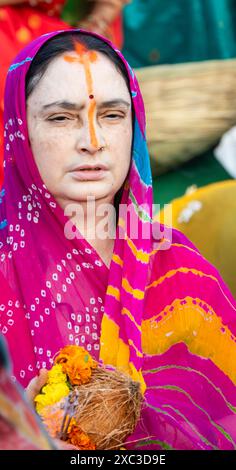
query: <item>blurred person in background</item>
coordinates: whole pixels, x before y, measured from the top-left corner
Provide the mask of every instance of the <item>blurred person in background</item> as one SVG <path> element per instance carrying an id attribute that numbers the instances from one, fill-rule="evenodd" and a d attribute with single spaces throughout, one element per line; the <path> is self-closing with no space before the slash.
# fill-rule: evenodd
<path id="1" fill-rule="evenodd" d="M 49 450 L 53 448 L 53 445 L 49 438 L 43 430 L 39 420 L 24 396 L 24 393 L 20 386 L 11 380 L 11 367 L 5 342 L 2 336 L 0 336 L 0 450 Z"/>

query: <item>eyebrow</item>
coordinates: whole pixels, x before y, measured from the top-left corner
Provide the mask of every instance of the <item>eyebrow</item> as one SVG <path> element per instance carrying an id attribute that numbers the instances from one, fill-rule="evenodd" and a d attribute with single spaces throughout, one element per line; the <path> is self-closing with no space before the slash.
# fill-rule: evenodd
<path id="1" fill-rule="evenodd" d="M 56 101 L 45 105 L 43 105 L 42 110 L 46 110 L 51 107 L 59 107 L 64 109 L 80 111 L 82 109 L 83 109 L 84 105 L 80 106 L 74 103 L 66 101 Z M 98 107 L 100 109 L 109 108 L 113 108 L 119 106 L 124 106 L 128 109 L 131 105 L 130 103 L 122 99 L 116 99 L 114 100 L 106 101 L 99 104 Z"/>

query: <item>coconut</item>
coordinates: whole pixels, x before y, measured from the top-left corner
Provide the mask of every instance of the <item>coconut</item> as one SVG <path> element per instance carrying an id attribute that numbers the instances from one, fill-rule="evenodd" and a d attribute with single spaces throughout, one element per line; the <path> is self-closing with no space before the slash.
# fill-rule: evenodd
<path id="1" fill-rule="evenodd" d="M 132 434 L 136 426 L 140 416 L 142 401 L 142 396 L 139 382 L 132 380 L 131 377 L 115 369 L 109 369 L 99 366 L 92 371 L 91 378 L 88 383 L 78 386 L 74 386 L 72 391 L 56 405 L 49 406 L 45 409 L 43 419 L 49 432 L 52 436 L 63 440 L 69 442 L 70 430 L 72 420 L 94 445 L 96 449 L 100 450 L 117 449 L 121 447 L 128 436 Z M 56 425 L 51 426 L 53 419 Z M 54 428 L 54 433 L 50 432 Z"/>

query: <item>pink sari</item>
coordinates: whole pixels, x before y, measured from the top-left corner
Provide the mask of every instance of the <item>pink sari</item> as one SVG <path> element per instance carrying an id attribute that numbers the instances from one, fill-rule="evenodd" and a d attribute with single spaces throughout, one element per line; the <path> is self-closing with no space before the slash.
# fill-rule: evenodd
<path id="1" fill-rule="evenodd" d="M 130 448 L 149 449 L 171 448 L 180 449 L 236 449 L 236 306 L 230 293 L 217 272 L 182 234 L 173 230 L 170 241 L 162 236 L 141 237 L 142 230 L 159 233 L 160 227 L 152 222 L 152 185 L 149 160 L 145 137 L 145 115 L 139 88 L 133 73 L 120 52 L 116 50 L 127 68 L 135 113 L 135 119 L 131 168 L 124 189 L 121 203 L 131 205 L 132 220 L 137 220 L 139 238 L 132 237 L 129 221 L 119 214 L 118 229 L 124 234 L 122 239 L 117 236 L 110 269 L 105 266 L 96 252 L 85 239 L 67 240 L 64 235 L 64 227 L 67 219 L 40 178 L 28 141 L 25 95 L 25 77 L 33 57 L 44 43 L 59 32 L 42 36 L 26 47 L 17 57 L 8 72 L 5 99 L 5 174 L 0 207 L 0 316 L 1 330 L 7 339 L 16 378 L 24 385 L 43 367 L 50 367 L 54 355 L 63 345 L 76 344 L 85 346 L 90 353 L 104 362 L 120 368 L 141 382 L 145 397 L 141 420 L 127 444 Z"/>

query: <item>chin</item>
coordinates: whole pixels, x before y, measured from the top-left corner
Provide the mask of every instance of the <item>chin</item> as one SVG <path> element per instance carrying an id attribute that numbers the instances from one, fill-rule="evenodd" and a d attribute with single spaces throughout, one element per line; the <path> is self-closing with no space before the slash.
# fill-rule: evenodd
<path id="1" fill-rule="evenodd" d="M 104 191 L 99 191 L 93 190 L 95 191 L 90 191 L 87 189 L 86 191 L 77 193 L 69 194 L 68 195 L 68 199 L 71 200 L 72 203 L 84 203 L 88 201 L 88 198 L 90 198 L 96 202 L 98 200 L 105 199 L 107 202 L 107 200 L 112 201 L 112 196 L 108 195 L 110 194 Z"/>
<path id="2" fill-rule="evenodd" d="M 95 200 L 104 199 L 112 200 L 113 196 L 113 189 L 112 185 L 106 185 L 102 184 L 99 182 L 88 182 L 90 181 L 84 183 L 84 188 L 79 188 L 79 190 L 71 192 L 72 199 L 73 199 L 78 202 L 86 202 L 88 197 L 95 198 Z M 112 195 L 111 193 L 112 190 Z"/>

